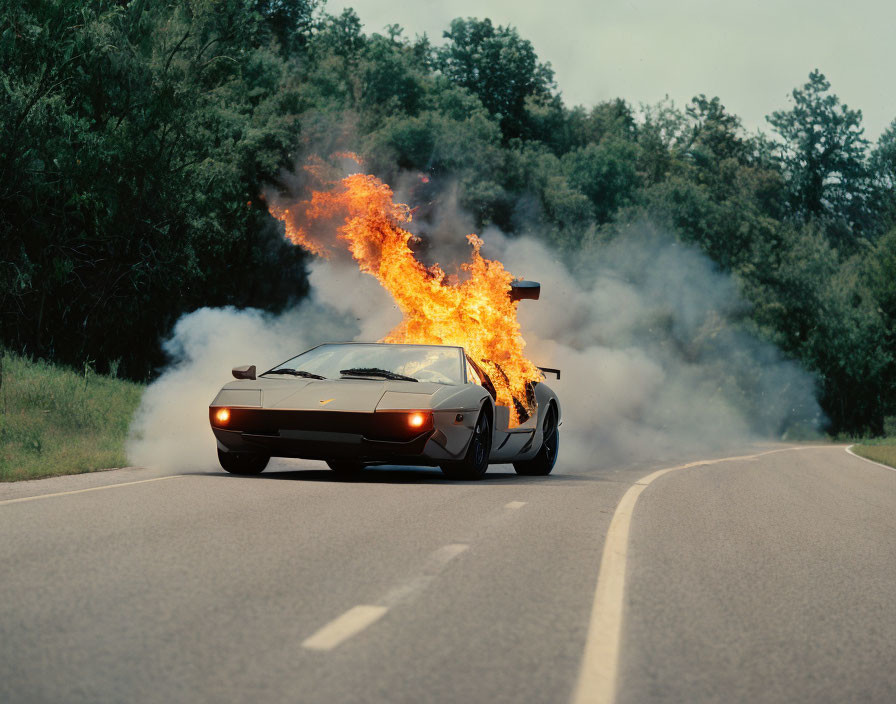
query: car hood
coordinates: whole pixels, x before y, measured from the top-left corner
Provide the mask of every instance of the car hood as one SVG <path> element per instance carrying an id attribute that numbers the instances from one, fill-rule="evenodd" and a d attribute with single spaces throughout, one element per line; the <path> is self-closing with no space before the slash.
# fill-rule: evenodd
<path id="1" fill-rule="evenodd" d="M 252 406 L 272 409 L 374 412 L 387 392 L 407 397 L 407 407 L 427 408 L 434 393 L 446 386 L 432 383 L 383 380 L 357 379 L 324 380 L 259 378 L 255 380 L 237 380 L 224 386 L 211 405 Z"/>

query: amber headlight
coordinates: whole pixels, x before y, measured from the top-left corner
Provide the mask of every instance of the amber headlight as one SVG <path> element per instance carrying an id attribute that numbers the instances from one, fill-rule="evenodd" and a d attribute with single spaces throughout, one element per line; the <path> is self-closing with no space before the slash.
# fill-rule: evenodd
<path id="1" fill-rule="evenodd" d="M 214 417 L 218 424 L 223 425 L 227 425 L 230 419 L 230 413 L 229 409 L 225 408 L 221 408 L 215 413 Z"/>

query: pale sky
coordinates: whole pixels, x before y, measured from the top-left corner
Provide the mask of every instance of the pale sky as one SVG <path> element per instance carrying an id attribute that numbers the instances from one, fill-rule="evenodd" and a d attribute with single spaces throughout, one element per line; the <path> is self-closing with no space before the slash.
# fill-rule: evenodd
<path id="1" fill-rule="evenodd" d="M 728 0 L 554 0 L 550 2 L 511 2 L 507 0 L 436 2 L 426 0 L 329 0 L 325 8 L 333 14 L 351 6 L 357 11 L 367 33 L 382 32 L 387 24 L 398 23 L 410 38 L 425 32 L 437 45 L 453 17 L 489 17 L 496 24 L 513 24 L 523 37 L 531 41 L 540 59 L 551 63 L 566 105 L 589 105 L 619 96 L 633 104 L 654 103 L 668 94 L 680 108 L 696 94 L 718 95 L 725 107 L 742 118 L 747 129 L 768 128 L 763 116 L 787 106 L 791 89 L 806 82 L 810 70 L 820 68 L 843 103 L 863 111 L 866 136 L 874 141 L 896 117 L 896 0 L 761 0 L 735 2 Z"/>

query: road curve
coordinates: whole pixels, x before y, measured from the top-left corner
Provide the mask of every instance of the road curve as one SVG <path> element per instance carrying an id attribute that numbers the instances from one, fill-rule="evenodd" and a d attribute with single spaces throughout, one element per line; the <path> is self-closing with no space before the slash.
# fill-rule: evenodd
<path id="1" fill-rule="evenodd" d="M 734 467 L 717 465 L 665 477 L 643 495 L 631 536 L 619 702 L 696 701 L 757 702 L 896 702 L 896 591 L 896 472 L 846 454 L 841 448 L 772 454 Z"/>
<path id="2" fill-rule="evenodd" d="M 737 448 L 710 458 L 687 456 L 602 469 L 560 464 L 551 478 L 521 478 L 496 466 L 481 483 L 452 483 L 429 470 L 375 469 L 354 481 L 341 480 L 315 463 L 280 462 L 256 479 L 233 477 L 214 471 L 177 476 L 135 469 L 0 486 L 0 702 L 210 701 L 391 702 L 568 702 L 583 695 L 577 685 L 593 644 L 592 615 L 607 531 L 625 492 L 659 468 L 785 447 Z M 611 698 L 617 701 L 892 701 L 896 696 L 892 645 L 896 640 L 896 610 L 890 597 L 896 576 L 896 474 L 830 447 L 786 451 L 675 470 L 641 488 L 628 527 L 617 655 Z"/>

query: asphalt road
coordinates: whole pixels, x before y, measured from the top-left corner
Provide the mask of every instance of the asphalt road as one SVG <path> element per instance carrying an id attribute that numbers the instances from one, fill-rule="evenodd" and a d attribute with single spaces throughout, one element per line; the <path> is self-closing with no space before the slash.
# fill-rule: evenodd
<path id="1" fill-rule="evenodd" d="M 550 478 L 522 478 L 495 466 L 481 483 L 453 483 L 432 470 L 371 470 L 355 481 L 341 480 L 315 463 L 279 462 L 255 479 L 210 472 L 178 476 L 133 469 L 0 486 L 0 702 L 689 702 L 896 701 L 896 473 L 847 454 L 842 446 L 794 449 L 767 447 L 733 448 L 729 454 L 751 458 L 688 466 L 645 480 L 654 470 L 704 459 L 700 454 L 605 469 L 560 464 Z"/>

